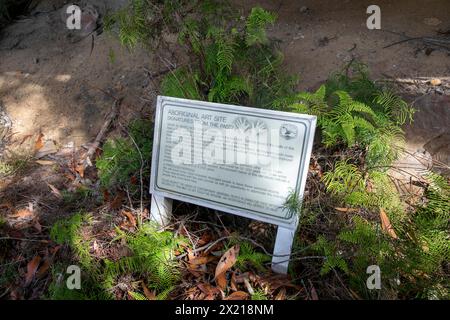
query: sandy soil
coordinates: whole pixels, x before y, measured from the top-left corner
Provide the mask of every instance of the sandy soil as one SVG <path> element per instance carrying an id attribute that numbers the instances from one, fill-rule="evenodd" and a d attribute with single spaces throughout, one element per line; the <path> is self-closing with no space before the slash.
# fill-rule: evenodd
<path id="1" fill-rule="evenodd" d="M 60 9 L 66 1 L 43 1 L 34 14 L 13 24 L 3 31 L 0 37 L 0 100 L 11 118 L 17 138 L 42 131 L 47 139 L 51 139 L 62 145 L 72 142 L 77 146 L 94 138 L 112 104 L 111 95 L 119 94 L 126 97 L 122 116 L 130 117 L 143 108 L 152 109 L 156 88 L 149 80 L 148 72 L 157 72 L 165 67 L 158 60 L 141 50 L 130 53 L 123 49 L 116 40 L 104 33 L 95 36 L 92 54 L 90 37 L 74 43 L 62 21 Z M 405 33 L 410 36 L 435 36 L 437 29 L 450 30 L 450 5 L 447 0 L 432 0 L 422 1 L 400 0 L 394 1 L 380 0 L 376 3 L 381 7 L 382 21 L 382 30 L 368 30 L 366 26 L 366 9 L 370 1 L 343 1 L 321 0 L 285 1 L 251 0 L 244 3 L 235 1 L 235 5 L 245 12 L 257 4 L 278 13 L 278 23 L 271 29 L 270 36 L 279 40 L 289 72 L 300 75 L 301 82 L 299 89 L 314 89 L 326 79 L 328 75 L 352 59 L 358 59 L 368 64 L 375 78 L 408 78 L 420 76 L 443 78 L 450 76 L 450 58 L 448 52 L 436 50 L 429 53 L 417 43 L 409 42 L 383 49 L 383 47 L 402 38 L 387 31 Z M 449 134 L 450 121 L 448 96 L 430 94 L 425 98 L 411 97 L 419 110 L 433 106 L 432 124 L 424 112 L 417 113 L 416 127 L 408 128 L 408 138 L 423 145 L 440 136 Z M 85 1 L 97 5 L 101 14 L 125 1 L 92 1 Z M 449 144 L 443 143 L 443 150 L 450 150 Z M 114 52 L 114 62 L 109 59 L 110 52 Z M 433 129 L 426 129 L 431 124 Z"/>
<path id="2" fill-rule="evenodd" d="M 142 99 L 148 96 L 151 90 L 147 72 L 158 71 L 158 67 L 154 68 L 152 57 L 139 49 L 132 53 L 122 48 L 116 39 L 105 33 L 94 36 L 94 47 L 91 54 L 92 37 L 88 37 L 74 43 L 74 39 L 65 27 L 61 15 L 61 10 L 53 10 L 52 6 L 39 7 L 35 12 L 51 10 L 47 13 L 40 13 L 18 22 L 3 30 L 0 43 L 0 99 L 13 122 L 17 137 L 32 134 L 41 130 L 46 139 L 51 139 L 60 144 L 74 142 L 76 146 L 93 139 L 104 121 L 104 116 L 111 108 L 114 96 L 125 96 L 123 116 L 128 117 L 150 104 Z M 61 8 L 65 1 L 52 1 L 56 8 Z M 113 51 L 114 59 L 109 58 Z"/>

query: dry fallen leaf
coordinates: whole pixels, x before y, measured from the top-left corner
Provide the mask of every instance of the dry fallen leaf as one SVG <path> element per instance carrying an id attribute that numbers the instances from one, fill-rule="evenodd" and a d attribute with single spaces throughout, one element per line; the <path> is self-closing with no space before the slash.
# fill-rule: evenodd
<path id="1" fill-rule="evenodd" d="M 43 137 L 45 136 L 41 133 L 40 133 L 35 143 L 34 149 L 36 150 L 34 151 L 38 151 L 43 148 L 44 144 Z"/>
<path id="2" fill-rule="evenodd" d="M 126 216 L 130 223 L 133 227 L 136 227 L 136 220 L 132 213 L 128 211 L 123 210 L 122 213 L 122 214 Z"/>
<path id="3" fill-rule="evenodd" d="M 211 261 L 215 259 L 217 259 L 213 256 L 203 256 L 199 257 L 195 257 L 191 260 L 189 260 L 189 263 L 192 265 L 199 265 L 206 264 Z"/>
<path id="4" fill-rule="evenodd" d="M 353 208 L 345 208 L 335 207 L 335 211 L 336 210 L 340 212 L 357 212 L 360 210 Z"/>
<path id="5" fill-rule="evenodd" d="M 119 192 L 113 200 L 110 205 L 110 209 L 115 210 L 119 208 L 120 207 L 125 196 L 124 193 L 120 192 Z"/>
<path id="6" fill-rule="evenodd" d="M 78 172 L 78 173 L 82 179 L 84 176 L 84 174 L 85 168 L 83 164 L 79 164 L 75 167 L 75 171 Z"/>
<path id="7" fill-rule="evenodd" d="M 20 209 L 14 214 L 10 216 L 13 218 L 26 218 L 30 217 L 34 215 L 33 211 L 32 211 L 27 208 L 22 208 L 24 209 Z"/>
<path id="8" fill-rule="evenodd" d="M 237 291 L 235 292 L 234 292 L 224 299 L 225 300 L 246 300 L 248 297 L 249 296 L 248 293 L 241 291 Z"/>
<path id="9" fill-rule="evenodd" d="M 137 180 L 136 176 L 132 176 L 130 179 L 130 184 L 135 185 L 139 184 L 138 183 L 138 178 Z"/>
<path id="10" fill-rule="evenodd" d="M 62 194 L 60 192 L 56 187 L 49 183 L 47 183 L 47 184 L 51 190 L 54 195 L 58 198 L 60 199 L 62 198 Z"/>
<path id="11" fill-rule="evenodd" d="M 285 288 L 281 288 L 281 289 L 275 298 L 275 300 L 286 300 L 286 290 Z"/>
<path id="12" fill-rule="evenodd" d="M 225 272 L 220 274 L 215 278 L 215 280 L 217 285 L 221 290 L 225 290 L 227 286 L 226 274 Z"/>
<path id="13" fill-rule="evenodd" d="M 240 249 L 239 245 L 235 245 L 225 252 L 221 258 L 220 259 L 215 271 L 215 277 L 219 276 L 220 274 L 224 273 L 230 269 L 236 262 L 236 259 Z"/>
<path id="14" fill-rule="evenodd" d="M 144 294 L 148 300 L 156 300 L 156 296 L 155 293 L 150 291 L 144 283 L 142 283 L 143 291 L 144 289 Z"/>
<path id="15" fill-rule="evenodd" d="M 386 232 L 394 239 L 398 239 L 397 235 L 396 234 L 384 209 L 380 208 L 380 214 L 382 229 Z"/>
<path id="16" fill-rule="evenodd" d="M 110 198 L 110 194 L 109 194 L 108 190 L 104 189 L 106 190 L 103 190 L 103 199 L 105 203 L 109 202 Z"/>
<path id="17" fill-rule="evenodd" d="M 51 165 L 55 164 L 55 162 L 50 160 L 36 160 L 35 162 L 41 165 Z"/>
<path id="18" fill-rule="evenodd" d="M 27 271 L 25 279 L 25 286 L 28 286 L 32 281 L 33 280 L 39 265 L 41 258 L 40 256 L 35 256 L 27 265 Z"/>
<path id="19" fill-rule="evenodd" d="M 216 268 L 215 273 L 215 280 L 218 286 L 223 290 L 225 290 L 227 285 L 226 275 L 226 271 L 227 271 L 236 263 L 236 259 L 239 252 L 239 245 L 235 245 L 224 253 L 219 262 Z"/>
<path id="20" fill-rule="evenodd" d="M 213 300 L 216 295 L 219 294 L 220 294 L 220 290 L 216 287 L 214 287 L 209 284 L 207 284 L 201 283 L 197 286 L 204 295 L 204 300 Z"/>
<path id="21" fill-rule="evenodd" d="M 46 258 L 42 264 L 42 265 L 39 269 L 36 274 L 36 277 L 39 278 L 43 277 L 47 272 L 50 266 L 50 260 Z"/>

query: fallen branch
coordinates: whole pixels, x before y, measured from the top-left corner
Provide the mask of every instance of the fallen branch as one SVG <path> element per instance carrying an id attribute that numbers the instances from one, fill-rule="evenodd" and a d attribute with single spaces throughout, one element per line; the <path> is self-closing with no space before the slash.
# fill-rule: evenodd
<path id="1" fill-rule="evenodd" d="M 96 137 L 94 141 L 88 149 L 85 159 L 83 164 L 85 168 L 92 165 L 92 159 L 96 151 L 99 147 L 105 135 L 109 129 L 113 120 L 118 116 L 119 110 L 120 105 L 123 99 L 122 98 L 116 99 L 112 108 L 111 112 L 110 112 Z"/>
<path id="2" fill-rule="evenodd" d="M 0 240 L 8 240 L 21 241 L 38 242 L 47 243 L 50 241 L 46 240 L 32 239 L 25 238 L 9 237 L 0 237 Z"/>
<path id="3" fill-rule="evenodd" d="M 388 45 L 383 47 L 383 49 L 384 49 L 403 43 L 411 41 L 420 41 L 424 43 L 425 45 L 438 47 L 447 51 L 450 51 L 450 39 L 446 37 L 411 37 L 401 33 L 399 33 L 392 31 L 387 30 L 383 30 L 383 31 L 398 35 L 404 38 L 404 39 L 392 43 Z"/>

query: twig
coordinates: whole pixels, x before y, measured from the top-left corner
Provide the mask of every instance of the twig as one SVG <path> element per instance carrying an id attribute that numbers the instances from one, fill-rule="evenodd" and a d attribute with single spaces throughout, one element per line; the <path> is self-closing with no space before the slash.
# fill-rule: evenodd
<path id="1" fill-rule="evenodd" d="M 107 117 L 99 132 L 96 137 L 96 138 L 89 148 L 86 154 L 86 157 L 84 163 L 84 168 L 88 167 L 88 166 L 92 165 L 91 159 L 100 145 L 112 122 L 116 117 L 117 116 L 119 111 L 119 107 L 123 99 L 124 98 L 119 98 L 121 99 L 116 99 L 114 103 L 111 111 Z"/>
<path id="2" fill-rule="evenodd" d="M 218 243 L 224 240 L 231 238 L 231 236 L 224 236 L 226 237 L 222 237 L 213 242 L 198 248 L 195 249 L 191 252 L 195 253 L 199 252 L 203 250 L 206 252 L 208 251 Z M 185 253 L 176 257 L 177 260 L 184 258 L 186 255 L 187 257 L 187 253 Z"/>
<path id="3" fill-rule="evenodd" d="M 244 279 L 244 283 L 246 288 L 250 295 L 254 295 L 254 291 L 250 283 L 248 278 L 246 276 Z"/>
<path id="4" fill-rule="evenodd" d="M 279 264 L 291 261 L 309 260 L 310 259 L 328 259 L 324 256 L 302 256 L 304 257 L 300 257 L 292 258 L 280 261 L 273 263 L 274 264 Z"/>
<path id="5" fill-rule="evenodd" d="M 340 283 L 345 289 L 352 299 L 354 299 L 355 298 L 351 292 L 344 283 L 340 277 L 338 273 L 335 269 L 336 268 L 332 268 L 332 269 L 334 272 L 337 278 Z"/>
<path id="6" fill-rule="evenodd" d="M 382 48 L 387 48 L 403 43 L 410 41 L 422 41 L 424 44 L 429 45 L 433 45 L 437 47 L 439 47 L 448 51 L 450 51 L 450 47 L 444 44 L 450 44 L 450 39 L 442 39 L 430 37 L 411 37 L 407 36 L 404 34 L 388 30 L 384 30 L 382 31 L 387 32 L 404 37 L 405 39 L 392 43 Z"/>
<path id="7" fill-rule="evenodd" d="M 0 237 L 0 240 L 13 240 L 22 241 L 39 242 L 47 243 L 50 241 L 46 240 L 30 239 L 24 238 L 8 237 Z"/>

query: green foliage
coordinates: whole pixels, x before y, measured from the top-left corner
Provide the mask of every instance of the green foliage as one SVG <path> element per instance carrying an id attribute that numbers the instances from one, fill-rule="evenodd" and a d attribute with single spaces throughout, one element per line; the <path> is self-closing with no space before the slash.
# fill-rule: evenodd
<path id="1" fill-rule="evenodd" d="M 333 76 L 314 93 L 300 93 L 291 98 L 288 109 L 296 112 L 312 114 L 318 116 L 318 124 L 321 129 L 324 146 L 331 147 L 344 142 L 348 147 L 359 146 L 367 150 L 366 162 L 370 166 L 389 166 L 397 157 L 399 147 L 403 140 L 403 133 L 400 126 L 412 118 L 413 110 L 408 104 L 390 90 L 378 86 L 369 79 L 367 71 L 360 63 L 348 67 L 346 71 Z"/>
<path id="2" fill-rule="evenodd" d="M 254 8 L 243 25 L 239 19 L 235 19 L 228 15 L 218 18 L 217 13 L 207 11 L 199 19 L 187 18 L 179 27 L 179 40 L 193 57 L 190 69 L 184 67 L 167 75 L 161 87 L 163 94 L 171 96 L 204 100 L 216 102 L 249 104 L 261 107 L 271 107 L 276 100 L 287 94 L 292 94 L 296 79 L 283 75 L 281 68 L 282 56 L 267 39 L 265 29 L 266 25 L 275 22 L 275 16 L 261 8 Z M 232 20 L 226 22 L 225 17 Z"/>
<path id="3" fill-rule="evenodd" d="M 166 299 L 180 279 L 180 275 L 178 263 L 174 258 L 174 251 L 178 249 L 180 244 L 185 242 L 184 238 L 176 237 L 171 232 L 159 231 L 152 225 L 144 224 L 134 233 L 127 233 L 117 228 L 118 237 L 115 239 L 123 241 L 131 251 L 131 254 L 114 261 L 106 259 L 96 259 L 89 254 L 89 241 L 83 239 L 83 229 L 90 220 L 88 215 L 76 214 L 69 219 L 57 222 L 51 229 L 51 237 L 56 243 L 69 245 L 73 252 L 75 260 L 82 266 L 83 285 L 81 291 L 67 289 L 62 279 L 65 271 L 61 269 L 63 265 L 54 267 L 53 281 L 49 289 L 49 295 L 51 299 L 110 299 L 114 298 L 112 294 L 114 288 L 123 276 L 130 275 L 140 280 L 144 279 L 150 288 L 157 291 L 157 299 Z M 139 293 L 130 293 L 133 298 L 139 299 Z"/>
<path id="4" fill-rule="evenodd" d="M 98 171 L 100 181 L 102 185 L 107 188 L 119 188 L 129 186 L 132 190 L 134 185 L 129 182 L 133 176 L 137 178 L 141 172 L 141 167 L 143 170 L 141 175 L 145 177 L 149 175 L 149 168 L 152 144 L 152 127 L 149 121 L 137 120 L 130 124 L 126 137 L 118 137 L 113 139 L 109 139 L 104 145 L 102 155 L 97 159 L 96 164 Z"/>
<path id="5" fill-rule="evenodd" d="M 0 217 L 0 230 L 5 224 L 6 226 L 6 222 L 7 222 L 5 218 L 1 216 Z"/>
<path id="6" fill-rule="evenodd" d="M 335 206 L 358 208 L 358 214 L 350 215 L 348 220 L 343 218 L 330 220 L 330 225 L 337 229 L 336 238 L 327 240 L 319 234 L 313 249 L 326 256 L 320 274 L 327 274 L 333 269 L 339 269 L 344 272 L 352 289 L 366 297 L 373 298 L 398 296 L 402 297 L 443 298 L 449 295 L 448 279 L 445 275 L 448 268 L 450 246 L 448 228 L 450 209 L 449 186 L 447 180 L 435 174 L 428 175 L 429 185 L 418 205 L 404 202 L 387 170 L 393 161 L 397 159 L 403 138 L 403 133 L 400 126 L 412 119 L 413 110 L 399 97 L 388 88 L 380 87 L 369 79 L 366 68 L 358 63 L 334 75 L 314 93 L 301 93 L 280 102 L 289 109 L 296 112 L 317 115 L 323 143 L 326 147 L 333 148 L 337 145 L 345 148 L 339 160 L 330 164 L 321 178 Z M 368 290 L 365 284 L 366 270 L 369 265 L 378 265 L 382 272 L 382 290 L 378 293 Z M 380 217 L 381 210 L 387 215 L 396 237 L 389 236 L 382 227 Z"/>
<path id="7" fill-rule="evenodd" d="M 448 270 L 450 258 L 450 237 L 448 232 L 450 217 L 450 185 L 447 179 L 434 173 L 428 175 L 429 183 L 424 196 L 424 203 L 418 206 L 417 210 L 411 215 L 409 223 L 404 225 L 402 233 L 407 234 L 413 239 L 410 244 L 404 247 L 406 262 L 402 269 L 409 277 L 413 277 L 414 281 L 407 281 L 403 290 L 411 294 L 412 291 L 421 298 L 448 299 L 450 295 L 450 283 L 448 280 Z"/>
<path id="8" fill-rule="evenodd" d="M 169 287 L 157 295 L 155 296 L 156 300 L 167 300 L 171 291 L 173 291 L 174 287 Z M 132 297 L 132 298 L 136 300 L 145 301 L 149 300 L 145 295 L 139 292 L 131 291 L 129 291 L 129 293 Z"/>
<path id="9" fill-rule="evenodd" d="M 77 213 L 70 218 L 58 221 L 52 227 L 50 231 L 50 238 L 57 243 L 69 245 L 75 254 L 77 259 L 82 266 L 89 269 L 92 265 L 92 258 L 90 254 L 90 241 L 84 238 L 82 232 L 82 227 L 90 223 L 91 219 L 91 216 L 85 214 Z"/>
<path id="10" fill-rule="evenodd" d="M 324 236 L 320 235 L 317 239 L 313 246 L 313 250 L 321 253 L 325 256 L 325 260 L 320 272 L 321 275 L 324 275 L 328 273 L 333 269 L 338 268 L 347 273 L 348 273 L 348 268 L 347 264 L 343 258 L 338 255 L 336 247 L 328 241 L 326 240 Z"/>
<path id="11" fill-rule="evenodd" d="M 240 19 L 228 6 L 214 0 L 193 2 L 160 0 L 150 3 L 143 0 L 132 0 L 131 6 L 116 14 L 107 26 L 115 25 L 122 43 L 131 48 L 140 43 L 146 47 L 165 32 L 178 32 L 178 41 L 185 48 L 190 61 L 184 66 L 170 72 L 162 81 L 161 91 L 164 95 L 226 103 L 234 103 L 316 115 L 323 145 L 331 152 L 340 150 L 337 161 L 327 161 L 322 181 L 327 191 L 326 200 L 318 206 L 304 209 L 310 213 L 306 225 L 308 229 L 325 222 L 330 229 L 326 237 L 320 232 L 315 233 L 315 242 L 312 249 L 325 257 L 320 273 L 323 277 L 333 270 L 343 273 L 351 289 L 369 298 L 390 297 L 393 291 L 396 297 L 445 298 L 449 296 L 448 274 L 450 249 L 448 229 L 450 206 L 448 181 L 431 173 L 425 193 L 418 203 L 405 203 L 386 171 L 397 157 L 404 138 L 401 126 L 411 120 L 414 110 L 392 90 L 372 81 L 365 65 L 353 62 L 332 76 L 315 92 L 294 93 L 296 80 L 282 71 L 283 57 L 267 35 L 266 28 L 275 22 L 275 15 L 256 6 L 245 19 Z M 104 288 L 112 288 L 121 274 L 130 273 L 143 277 L 159 292 L 169 292 L 179 277 L 170 257 L 178 240 L 150 231 L 146 237 L 144 229 L 133 235 L 122 234 L 134 255 L 112 262 L 107 260 L 102 284 Z M 123 138 L 106 145 L 102 158 L 97 163 L 104 186 L 125 185 L 140 165 L 130 139 Z M 268 257 L 255 251 L 251 244 L 243 243 L 237 262 L 239 268 L 259 268 Z M 366 267 L 374 264 L 380 266 L 382 273 L 382 294 L 367 290 L 365 283 L 367 278 Z M 285 209 L 291 212 L 299 212 L 300 200 L 294 193 L 287 198 Z M 386 213 L 397 236 L 390 235 L 381 227 L 380 210 Z M 357 209 L 341 215 L 333 210 L 332 216 L 326 210 L 337 205 Z M 143 294 L 133 291 L 132 296 L 136 299 L 144 298 Z M 262 292 L 258 292 L 251 298 L 266 297 Z M 311 243 L 302 239 L 302 244 Z"/>
<path id="12" fill-rule="evenodd" d="M 226 1 L 209 0 L 205 1 L 162 0 L 156 1 L 132 0 L 128 6 L 112 14 L 108 15 L 104 22 L 106 30 L 116 33 L 123 45 L 131 49 L 140 44 L 150 48 L 153 43 L 157 44 L 164 40 L 164 34 L 178 32 L 178 42 L 184 46 L 190 59 L 189 67 L 182 67 L 169 73 L 162 82 L 161 90 L 164 95 L 226 103 L 238 103 L 267 108 L 274 106 L 275 101 L 281 100 L 287 95 L 292 94 L 297 79 L 286 75 L 281 69 L 282 56 L 267 36 L 266 27 L 275 22 L 276 15 L 256 6 L 244 22 Z"/>
<path id="13" fill-rule="evenodd" d="M 200 94 L 200 90 L 198 84 L 198 76 L 190 72 L 189 72 L 187 68 L 180 68 L 167 75 L 163 80 L 161 86 L 161 90 L 165 95 L 183 98 L 190 99 L 198 100 L 202 98 Z"/>
<path id="14" fill-rule="evenodd" d="M 260 300 L 260 301 L 264 300 L 268 300 L 267 296 L 266 295 L 264 292 L 265 291 L 260 290 L 256 290 L 251 296 L 251 300 Z"/>
<path id="15" fill-rule="evenodd" d="M 268 24 L 273 24 L 276 19 L 276 15 L 265 10 L 260 7 L 256 7 L 252 9 L 252 10 L 246 21 L 246 42 L 249 47 L 256 44 L 267 44 L 268 42 L 266 32 L 266 28 Z"/>
<path id="16" fill-rule="evenodd" d="M 287 211 L 287 216 L 291 217 L 291 216 L 300 214 L 301 210 L 302 202 L 302 200 L 297 192 L 293 191 L 291 191 L 286 199 L 284 204 L 283 206 L 283 210 Z"/>
<path id="17" fill-rule="evenodd" d="M 130 49 L 135 48 L 142 40 L 146 38 L 149 33 L 146 27 L 147 19 L 151 19 L 155 13 L 151 9 L 146 0 L 131 0 L 129 5 L 118 11 L 113 14 L 107 15 L 104 20 L 104 26 L 107 31 L 113 31 L 114 26 L 117 25 L 118 27 L 115 31 L 117 31 L 119 39 L 123 45 Z"/>
<path id="18" fill-rule="evenodd" d="M 45 299 L 52 300 L 92 300 L 107 299 L 94 279 L 94 278 L 89 277 L 89 272 L 82 273 L 81 284 L 81 289 L 69 289 L 66 284 L 68 274 L 66 272 L 67 265 L 61 263 L 57 263 L 51 266 L 52 281 L 49 286 Z"/>
<path id="19" fill-rule="evenodd" d="M 153 48 L 153 44 L 157 44 L 161 38 L 163 31 L 173 31 L 177 26 L 177 20 L 188 15 L 190 6 L 198 6 L 205 2 L 204 9 L 207 2 L 213 2 L 213 1 L 161 0 L 150 1 L 148 0 L 130 0 L 127 6 L 113 13 L 109 13 L 104 19 L 103 23 L 106 31 L 117 35 L 121 43 L 129 49 L 134 49 L 139 45 L 149 48 Z"/>
<path id="20" fill-rule="evenodd" d="M 177 268 L 178 264 L 174 259 L 174 251 L 183 240 L 182 238 L 175 238 L 171 232 L 160 232 L 149 224 L 142 225 L 136 234 L 126 234 L 121 231 L 117 231 L 126 240 L 127 244 L 133 253 L 133 256 L 123 258 L 113 263 L 107 262 L 106 271 L 111 278 L 117 278 L 117 275 L 125 273 L 132 273 L 141 276 L 146 277 L 150 287 L 162 292 L 173 287 L 176 282 L 179 281 L 180 275 Z"/>
<path id="21" fill-rule="evenodd" d="M 255 251 L 254 247 L 249 242 L 243 241 L 245 242 L 240 242 L 240 250 L 236 262 L 237 267 L 243 270 L 248 269 L 249 266 L 253 266 L 255 268 L 259 270 L 265 270 L 264 264 L 269 261 L 270 261 L 270 257 L 268 255 Z"/>
<path id="22" fill-rule="evenodd" d="M 3 157 L 3 159 L 0 159 L 0 179 L 7 178 L 5 177 L 12 176 L 22 173 L 26 169 L 30 167 L 30 159 L 32 158 L 27 154 L 13 153 L 7 157 Z"/>
<path id="23" fill-rule="evenodd" d="M 349 163 L 347 159 L 346 161 L 337 161 L 334 166 L 334 169 L 326 172 L 323 176 L 323 180 L 326 186 L 328 192 L 335 196 L 338 201 L 347 205 L 356 206 L 372 209 L 384 208 L 390 211 L 400 211 L 404 210 L 401 200 L 394 184 L 387 174 L 383 171 L 376 170 L 372 169 L 364 172 L 354 164 Z"/>

